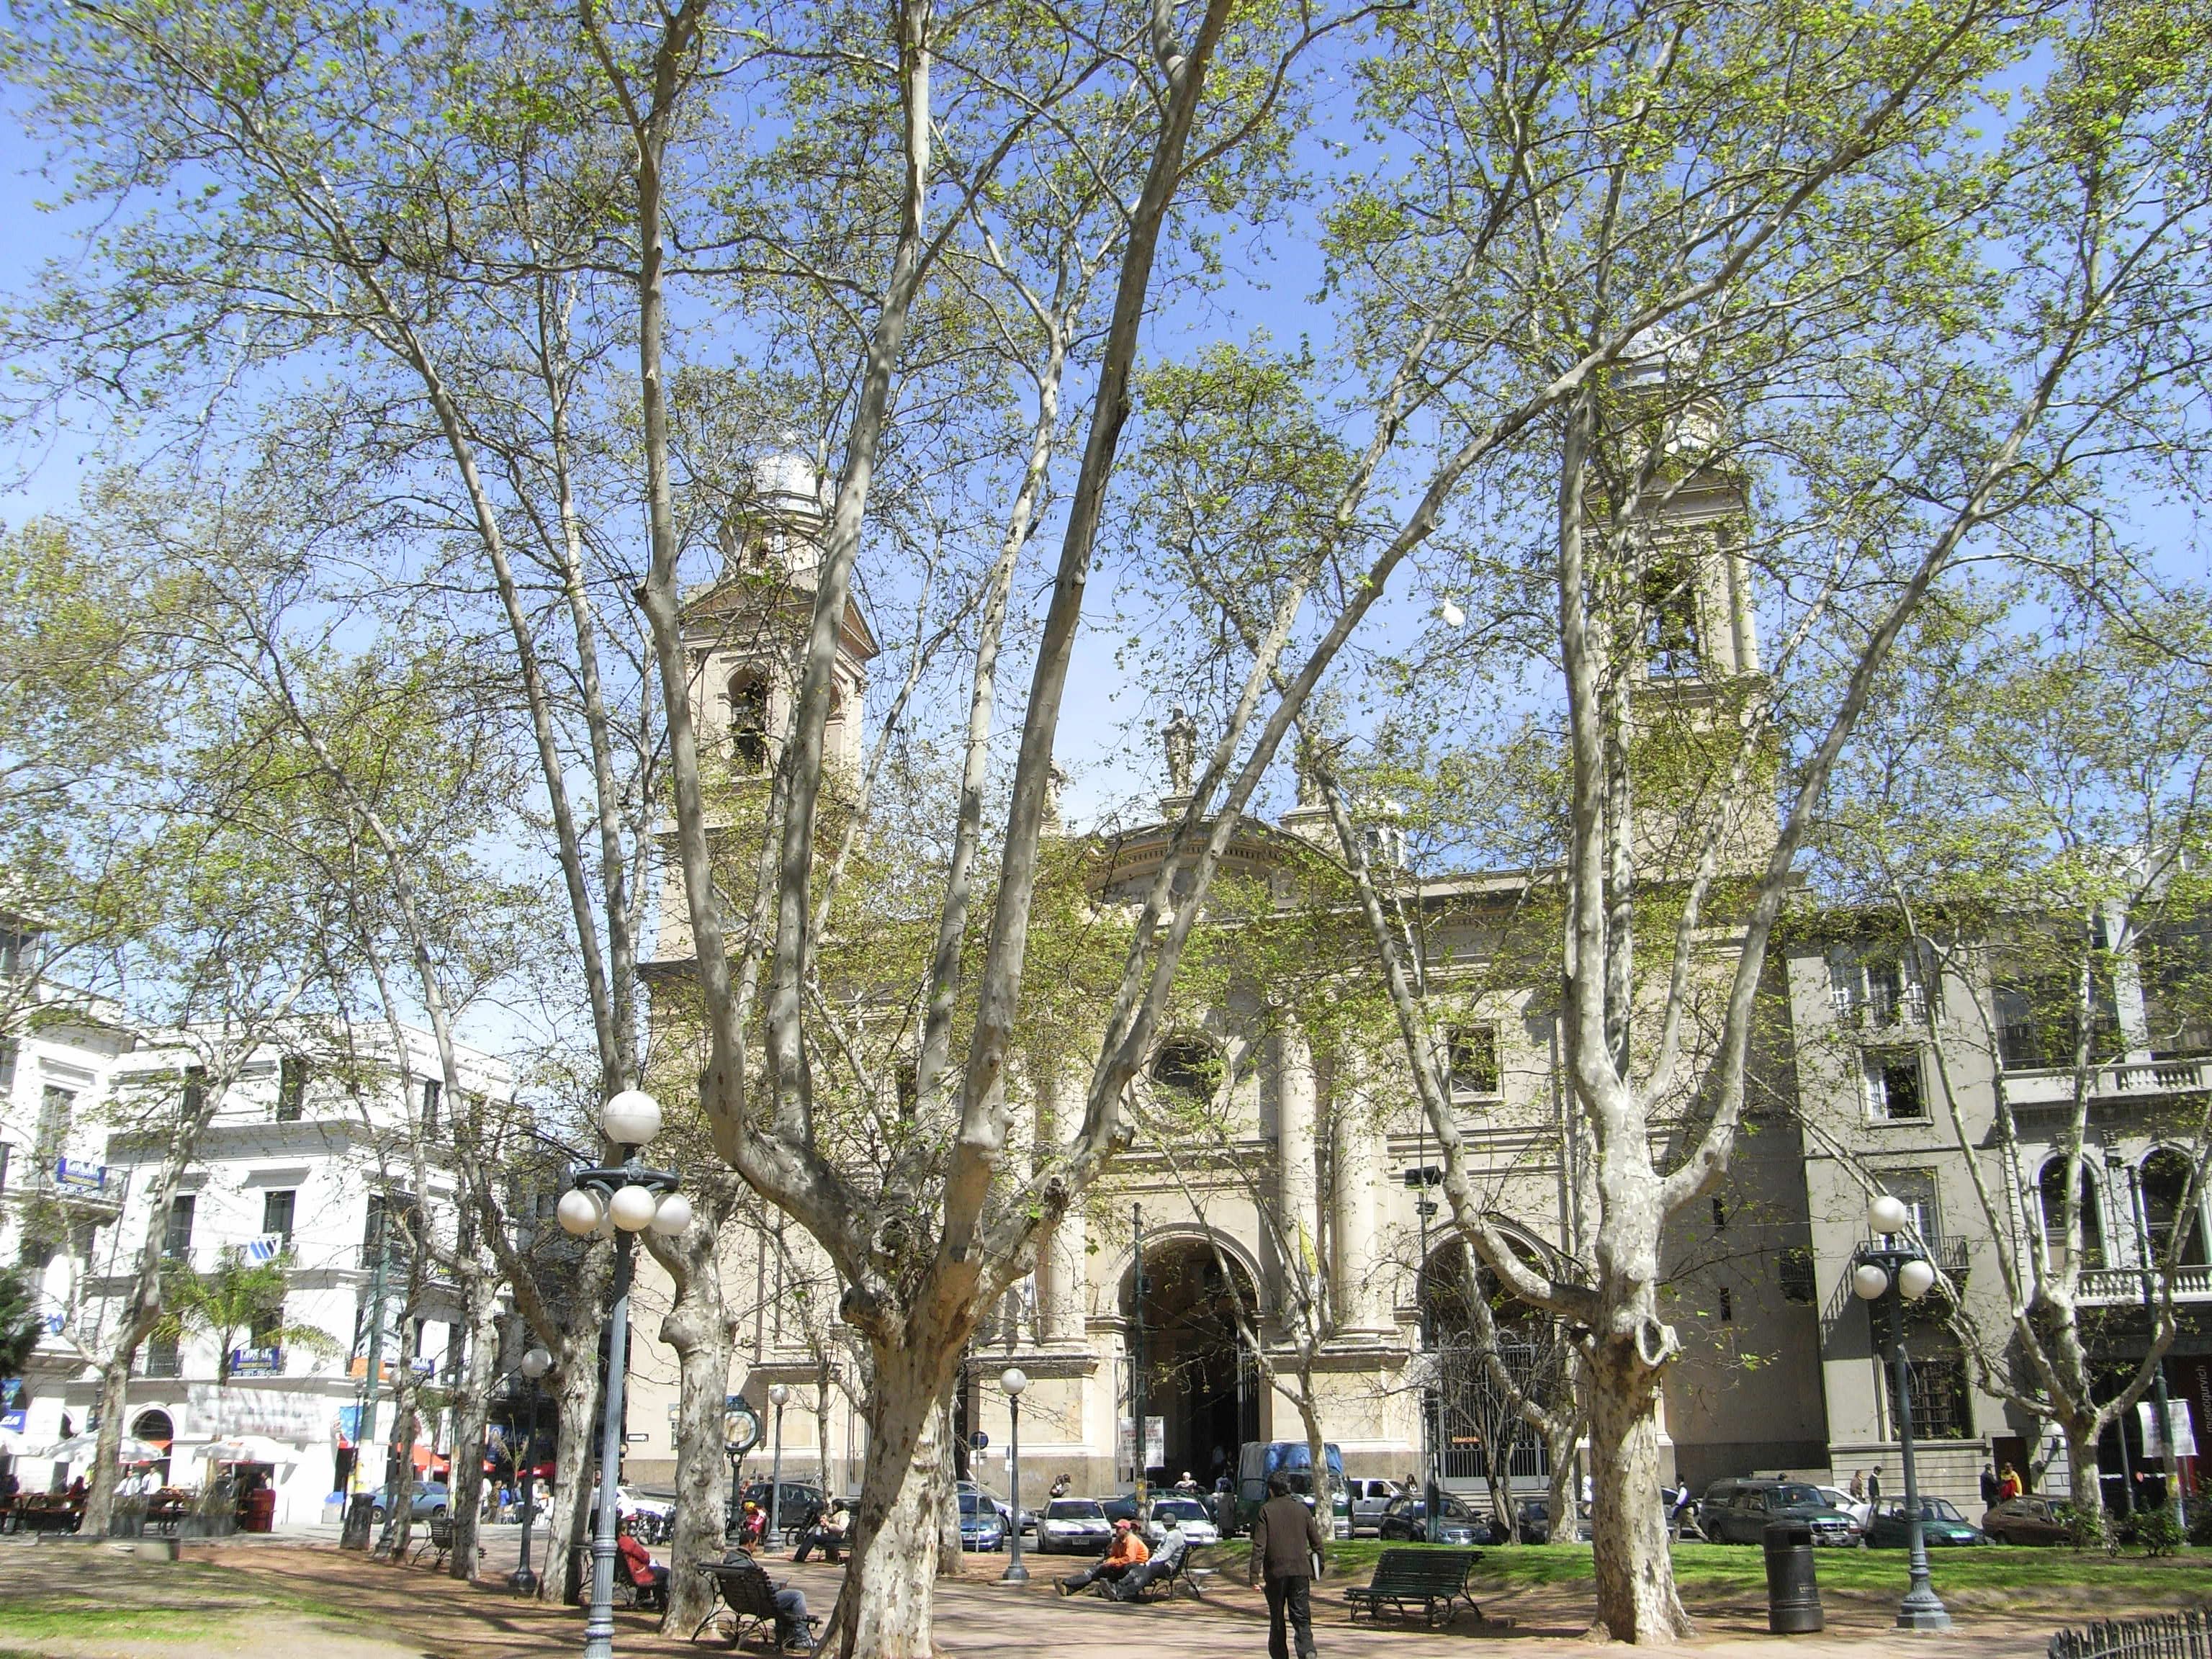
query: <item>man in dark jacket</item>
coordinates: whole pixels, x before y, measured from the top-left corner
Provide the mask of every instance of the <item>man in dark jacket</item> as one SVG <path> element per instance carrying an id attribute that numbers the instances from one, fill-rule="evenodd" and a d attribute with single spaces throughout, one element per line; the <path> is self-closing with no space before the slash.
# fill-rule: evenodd
<path id="1" fill-rule="evenodd" d="M 1268 1480 L 1269 1498 L 1255 1519 L 1251 1536 L 1249 1575 L 1255 1586 L 1263 1583 L 1270 1614 L 1269 1654 L 1272 1659 L 1291 1659 L 1286 1632 L 1294 1632 L 1298 1659 L 1313 1659 L 1315 1646 L 1310 1628 L 1310 1583 L 1315 1571 L 1314 1555 L 1326 1548 L 1326 1537 L 1315 1514 L 1291 1493 L 1289 1481 L 1279 1474 Z"/>

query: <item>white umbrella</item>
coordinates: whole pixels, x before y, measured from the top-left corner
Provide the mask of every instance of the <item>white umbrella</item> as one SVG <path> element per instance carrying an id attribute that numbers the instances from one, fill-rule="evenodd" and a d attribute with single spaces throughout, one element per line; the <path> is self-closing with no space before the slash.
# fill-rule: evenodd
<path id="1" fill-rule="evenodd" d="M 65 1440 L 52 1447 L 45 1455 L 52 1459 L 73 1463 L 96 1456 L 98 1434 L 88 1431 Z M 152 1443 L 125 1435 L 118 1443 L 118 1461 L 125 1463 L 159 1462 L 170 1455 L 167 1449 Z"/>

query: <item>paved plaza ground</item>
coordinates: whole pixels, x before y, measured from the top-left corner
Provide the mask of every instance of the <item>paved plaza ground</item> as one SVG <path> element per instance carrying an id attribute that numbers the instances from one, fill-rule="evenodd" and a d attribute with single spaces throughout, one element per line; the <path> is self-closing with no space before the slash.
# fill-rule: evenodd
<path id="1" fill-rule="evenodd" d="M 516 1528 L 491 1528 L 478 1583 L 466 1586 L 430 1569 L 375 1562 L 337 1550 L 335 1531 L 188 1547 L 179 1563 L 131 1555 L 98 1544 L 0 1539 L 0 1659 L 153 1659 L 153 1656 L 298 1659 L 529 1659 L 577 1651 L 583 1620 L 577 1609 L 513 1601 L 499 1584 L 515 1558 Z M 1688 1595 L 1701 1626 L 1692 1650 L 1724 1652 L 1732 1659 L 1948 1653 L 1998 1659 L 2040 1659 L 2053 1629 L 2092 1617 L 2201 1603 L 2212 1586 L 2212 1567 L 2191 1560 L 2129 1565 L 2100 1581 L 2100 1564 L 2011 1551 L 2019 1570 L 2002 1588 L 1954 1587 L 1946 1593 L 1959 1626 L 1948 1638 L 1904 1637 L 1890 1629 L 1893 1595 L 1846 1585 L 1826 1592 L 1829 1629 L 1820 1637 L 1771 1638 L 1759 1597 L 1706 1585 Z M 1053 1594 L 1057 1562 L 1038 1562 L 1027 1590 L 997 1586 L 1003 1556 L 973 1560 L 969 1576 L 941 1586 L 937 1638 L 944 1659 L 1261 1659 L 1267 1646 L 1264 1603 L 1240 1583 L 1217 1579 L 1206 1601 L 1128 1607 Z M 1475 1583 L 1491 1623 L 1463 1617 L 1445 1629 L 1347 1624 L 1339 1586 L 1366 1577 L 1356 1571 L 1316 1592 L 1316 1622 L 1322 1659 L 1565 1659 L 1611 1650 L 1587 1639 L 1588 1581 L 1568 1575 L 1549 1583 L 1499 1574 Z M 651 1616 L 618 1611 L 617 1653 L 653 1656 L 726 1651 L 719 1632 L 694 1646 L 657 1632 Z M 836 1592 L 839 1569 L 775 1562 L 771 1571 L 804 1588 L 815 1611 L 826 1612 Z M 1563 1551 L 1549 1561 L 1572 1567 Z"/>

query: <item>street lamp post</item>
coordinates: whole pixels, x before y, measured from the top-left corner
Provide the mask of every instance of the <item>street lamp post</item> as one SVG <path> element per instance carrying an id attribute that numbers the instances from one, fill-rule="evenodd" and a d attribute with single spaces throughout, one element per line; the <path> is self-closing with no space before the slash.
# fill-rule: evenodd
<path id="1" fill-rule="evenodd" d="M 782 1419 L 784 1408 L 790 1396 L 789 1386 L 777 1382 L 768 1389 L 768 1396 L 774 1409 L 773 1448 L 767 1536 L 771 1549 L 781 1535 L 780 1510 Z"/>
<path id="2" fill-rule="evenodd" d="M 1948 1631 L 1952 1621 L 1931 1585 L 1917 1479 L 1908 1362 L 1903 1339 L 1902 1310 L 1905 1301 L 1918 1301 L 1934 1285 L 1935 1269 L 1905 1232 L 1911 1215 L 1901 1200 L 1882 1194 L 1869 1205 L 1869 1224 L 1876 1238 L 1861 1248 L 1853 1278 L 1855 1293 L 1870 1305 L 1886 1297 L 1889 1299 L 1890 1337 L 1908 1528 L 1910 1585 L 1895 1617 L 1897 1628 L 1917 1631 Z"/>
<path id="3" fill-rule="evenodd" d="M 1030 1577 L 1022 1559 L 1022 1539 L 1018 1424 L 1019 1398 L 1030 1382 L 1025 1373 L 1018 1367 L 1009 1367 L 1001 1374 L 1000 1383 L 1008 1398 L 1010 1418 L 1009 1456 L 1012 1510 L 1010 1559 L 999 1582 L 1012 1585 L 1026 1584 Z"/>
<path id="4" fill-rule="evenodd" d="M 2154 1263 L 2145 1198 L 2138 1170 L 2118 1153 L 2107 1154 L 2107 1167 L 2117 1176 L 2124 1176 L 2129 1188 L 2131 1225 L 2135 1235 L 2142 1300 L 2148 1327 L 2146 1340 L 2156 1340 L 2156 1312 L 2154 1291 Z M 2154 1398 L 2158 1418 L 2166 1507 L 2179 1525 L 2186 1525 L 2166 1375 L 2165 1356 L 2160 1354 L 2154 1376 Z M 2120 1437 L 2124 1455 L 2126 1447 L 2124 1430 Z"/>
<path id="5" fill-rule="evenodd" d="M 681 1234 L 691 1221 L 691 1206 L 677 1189 L 679 1179 L 674 1172 L 646 1169 L 636 1154 L 659 1133 L 662 1115 L 658 1102 L 643 1091 L 630 1090 L 614 1095 L 601 1109 L 599 1127 L 622 1156 L 621 1164 L 577 1171 L 556 1208 L 556 1220 L 571 1236 L 612 1235 L 616 1248 L 608 1324 L 607 1367 L 601 1437 L 600 1487 L 592 1546 L 592 1581 L 584 1649 L 585 1659 L 612 1659 L 612 1577 L 617 1550 L 618 1486 L 623 1442 L 623 1402 L 634 1234 L 649 1227 L 665 1237 Z"/>
<path id="6" fill-rule="evenodd" d="M 533 1346 L 524 1355 L 517 1369 L 530 1384 L 530 1419 L 522 1441 L 522 1501 L 519 1566 L 507 1580 L 512 1594 L 521 1596 L 534 1596 L 538 1589 L 539 1579 L 530 1565 L 532 1524 L 536 1513 L 533 1441 L 542 1395 L 540 1382 L 551 1368 L 552 1356 L 544 1346 Z"/>

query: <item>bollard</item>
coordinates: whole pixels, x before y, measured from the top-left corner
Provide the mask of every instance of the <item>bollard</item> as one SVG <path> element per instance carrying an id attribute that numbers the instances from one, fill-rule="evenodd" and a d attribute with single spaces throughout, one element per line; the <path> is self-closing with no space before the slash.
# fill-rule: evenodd
<path id="1" fill-rule="evenodd" d="M 1764 1528 L 1762 1537 L 1768 1583 L 1770 1632 L 1780 1634 L 1811 1633 L 1824 1629 L 1824 1617 L 1815 1576 L 1812 1531 L 1805 1522 L 1784 1520 L 1771 1522 Z"/>

